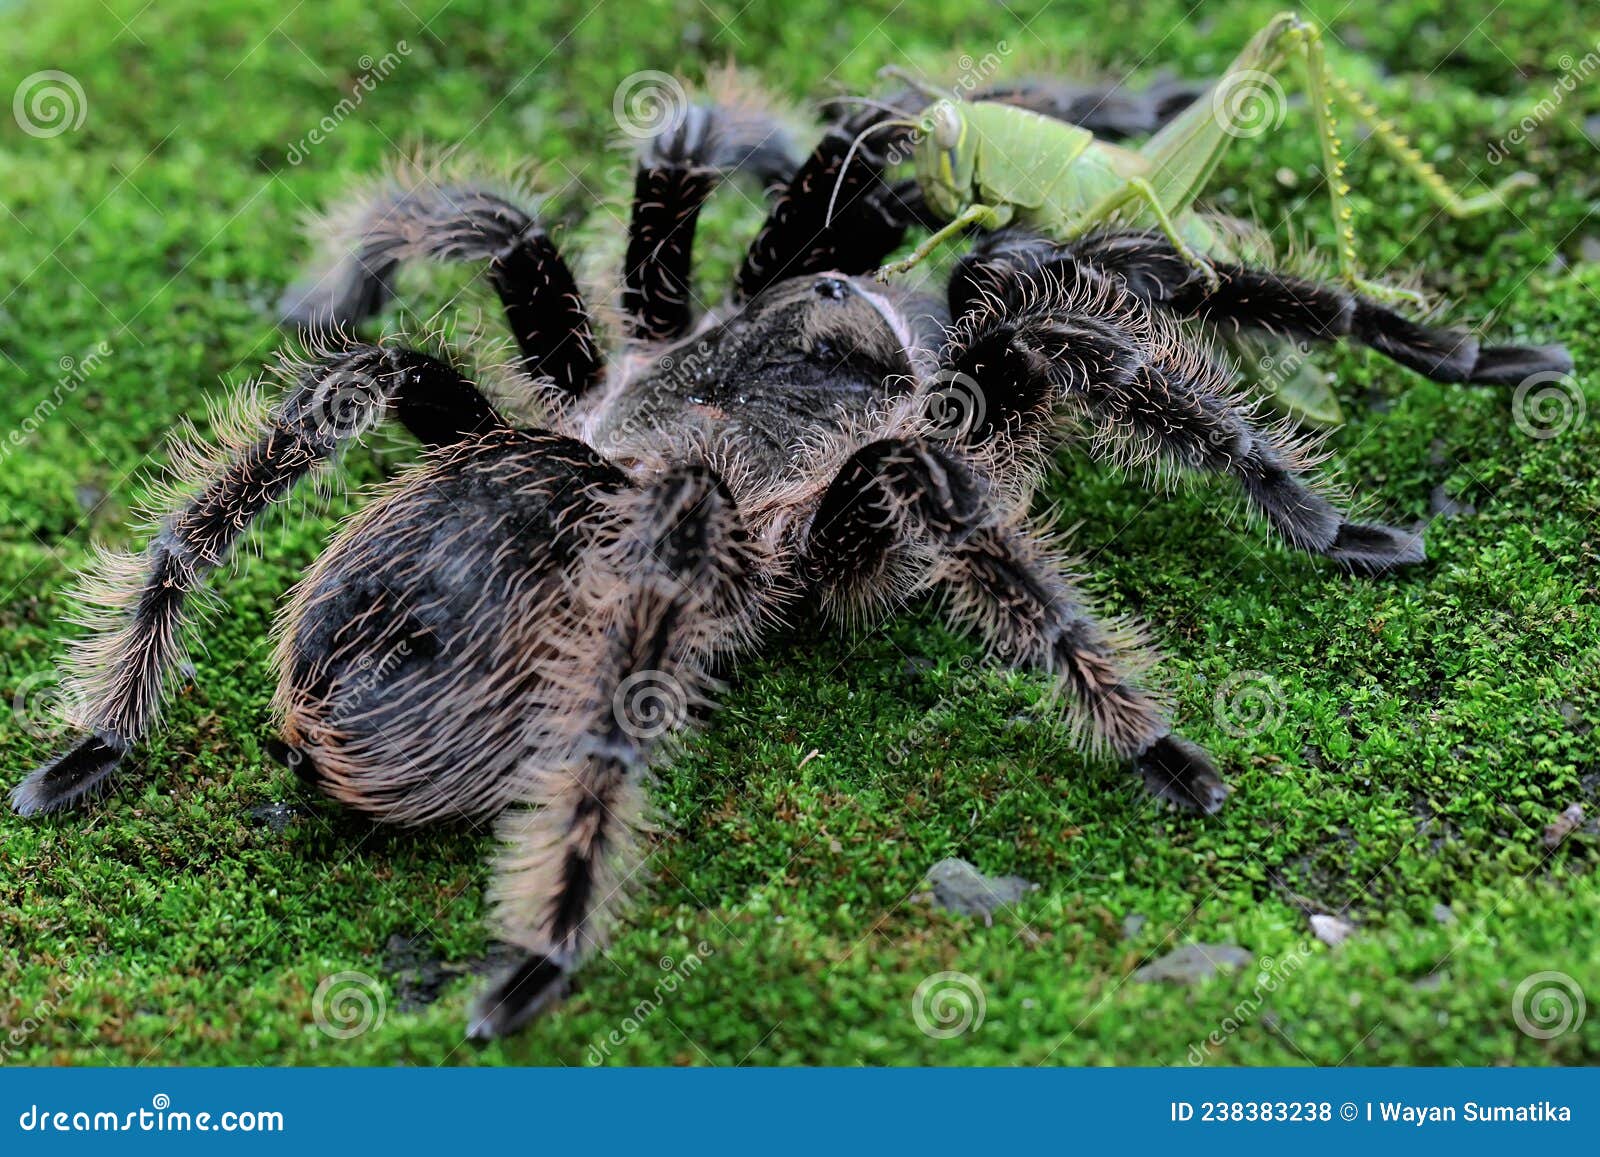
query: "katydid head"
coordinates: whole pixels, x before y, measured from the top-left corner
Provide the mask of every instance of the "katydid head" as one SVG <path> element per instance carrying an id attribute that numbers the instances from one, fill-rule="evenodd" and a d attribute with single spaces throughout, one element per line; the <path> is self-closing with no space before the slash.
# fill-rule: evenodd
<path id="1" fill-rule="evenodd" d="M 974 176 L 977 158 L 977 135 L 957 104 L 949 100 L 942 100 L 926 109 L 919 122 L 919 133 L 913 159 L 918 182 L 931 208 L 944 219 L 954 218 L 974 202 Z"/>

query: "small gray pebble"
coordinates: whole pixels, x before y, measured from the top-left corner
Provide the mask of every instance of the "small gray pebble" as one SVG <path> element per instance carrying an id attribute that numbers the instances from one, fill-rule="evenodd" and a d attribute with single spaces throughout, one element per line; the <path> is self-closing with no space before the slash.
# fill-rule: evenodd
<path id="1" fill-rule="evenodd" d="M 1253 953 L 1238 946 L 1191 943 L 1141 967 L 1133 973 L 1133 979 L 1146 983 L 1165 981 L 1186 984 L 1193 984 L 1210 978 L 1222 969 L 1234 970 L 1248 965 L 1253 958 Z"/>
<path id="2" fill-rule="evenodd" d="M 1463 516 L 1471 516 L 1477 513 L 1476 508 L 1471 503 L 1461 502 L 1449 495 L 1443 484 L 1434 487 L 1431 493 L 1429 509 L 1432 515 L 1448 519 Z"/>
<path id="3" fill-rule="evenodd" d="M 934 901 L 942 908 L 959 914 L 980 916 L 988 923 L 992 923 L 992 913 L 1002 905 L 1015 903 L 1038 886 L 1020 877 L 986 877 L 973 865 L 963 859 L 951 858 L 936 863 L 927 872 L 926 879 L 932 888 Z"/>

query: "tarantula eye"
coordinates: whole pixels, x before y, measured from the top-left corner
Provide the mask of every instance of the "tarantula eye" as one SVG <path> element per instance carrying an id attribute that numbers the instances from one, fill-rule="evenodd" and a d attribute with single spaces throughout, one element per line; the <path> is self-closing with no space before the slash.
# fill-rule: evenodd
<path id="1" fill-rule="evenodd" d="M 827 300 L 840 301 L 847 299 L 850 295 L 850 288 L 846 283 L 836 278 L 821 278 L 814 284 L 814 293 L 819 297 Z"/>

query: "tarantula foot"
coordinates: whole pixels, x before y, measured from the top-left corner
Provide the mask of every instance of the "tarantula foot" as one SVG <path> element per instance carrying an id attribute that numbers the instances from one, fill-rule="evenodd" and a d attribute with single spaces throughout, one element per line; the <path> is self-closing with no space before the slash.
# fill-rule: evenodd
<path id="1" fill-rule="evenodd" d="M 481 994 L 475 1003 L 467 1034 L 469 1039 L 488 1040 L 512 1033 L 548 1007 L 556 1003 L 566 995 L 570 986 L 570 977 L 565 967 L 549 957 L 534 952 L 502 975 Z"/>
<path id="2" fill-rule="evenodd" d="M 1378 524 L 1347 523 L 1341 525 L 1333 542 L 1326 550 L 1326 555 L 1356 574 L 1371 576 L 1424 562 L 1427 556 L 1422 536 Z"/>
<path id="3" fill-rule="evenodd" d="M 1223 805 L 1230 791 L 1206 752 L 1196 744 L 1170 733 L 1152 744 L 1136 757 L 1135 764 L 1151 794 L 1182 809 L 1208 815 L 1216 813 Z"/>
<path id="4" fill-rule="evenodd" d="M 126 745 L 117 740 L 92 734 L 40 767 L 12 791 L 10 799 L 16 812 L 24 816 L 33 816 L 63 810 L 91 794 L 114 771 L 127 749 Z"/>
<path id="5" fill-rule="evenodd" d="M 1564 346 L 1552 344 L 1535 346 L 1481 347 L 1472 374 L 1472 380 L 1479 383 L 1517 385 L 1527 378 L 1540 374 L 1561 376 L 1572 373 L 1574 365 L 1571 355 Z"/>

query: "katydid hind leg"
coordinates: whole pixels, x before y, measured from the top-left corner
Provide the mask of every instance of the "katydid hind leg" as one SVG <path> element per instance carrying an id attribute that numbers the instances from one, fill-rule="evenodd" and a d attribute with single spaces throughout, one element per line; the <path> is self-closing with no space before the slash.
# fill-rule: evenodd
<path id="1" fill-rule="evenodd" d="M 1283 94 L 1275 79 L 1292 57 L 1298 61 L 1319 141 L 1333 222 L 1337 235 L 1337 261 L 1346 286 L 1374 299 L 1391 302 L 1416 295 L 1364 278 L 1360 273 L 1353 212 L 1336 107 L 1369 125 L 1380 144 L 1395 157 L 1443 210 L 1455 217 L 1473 216 L 1503 204 L 1509 193 L 1532 182 L 1528 174 L 1515 174 L 1481 193 L 1465 197 L 1449 186 L 1402 133 L 1350 84 L 1333 74 L 1327 65 L 1318 28 L 1292 13 L 1281 14 L 1270 21 L 1232 62 L 1208 97 L 1198 100 L 1142 146 L 1140 153 L 1150 164 L 1149 182 L 1169 215 L 1187 212 L 1204 192 L 1229 145 L 1235 140 L 1253 138 L 1273 129 L 1282 113 Z"/>
<path id="2" fill-rule="evenodd" d="M 1294 29 L 1304 24 L 1295 14 L 1285 13 L 1274 17 L 1231 62 L 1209 94 L 1196 100 L 1137 150 L 1150 164 L 1148 180 L 1170 214 L 1189 210 L 1208 186 L 1228 146 L 1242 137 L 1237 120 L 1223 114 L 1230 110 L 1254 111 L 1263 95 L 1264 80 L 1283 66 Z"/>

